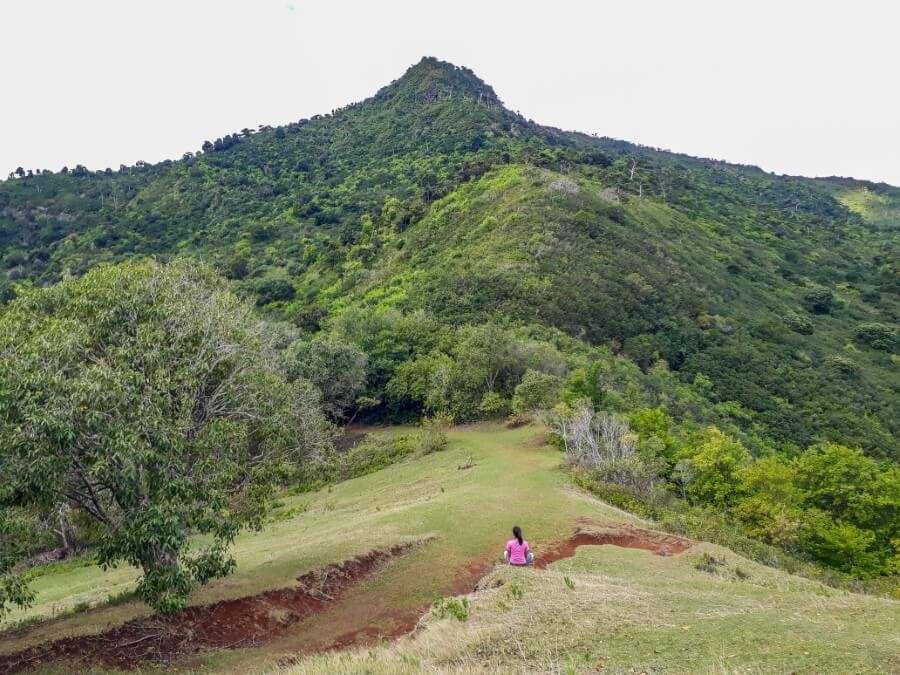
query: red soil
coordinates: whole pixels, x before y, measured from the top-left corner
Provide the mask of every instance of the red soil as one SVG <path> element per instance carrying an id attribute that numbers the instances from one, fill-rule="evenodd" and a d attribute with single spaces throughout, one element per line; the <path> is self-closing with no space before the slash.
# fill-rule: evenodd
<path id="1" fill-rule="evenodd" d="M 542 569 L 552 562 L 573 556 L 577 547 L 585 545 L 610 545 L 647 550 L 661 556 L 668 556 L 681 553 L 691 547 L 694 542 L 685 538 L 658 532 L 636 528 L 626 524 L 609 524 L 588 530 L 578 529 L 572 537 L 555 544 L 535 558 L 535 568 Z"/>
<path id="2" fill-rule="evenodd" d="M 331 565 L 300 576 L 296 587 L 268 591 L 255 596 L 223 601 L 207 606 L 190 607 L 176 614 L 135 619 L 104 633 L 63 639 L 11 654 L 0 654 L 0 673 L 17 673 L 51 661 L 61 660 L 100 663 L 112 668 L 131 669 L 147 662 L 165 663 L 179 657 L 205 651 L 257 646 L 284 633 L 288 627 L 317 612 L 341 596 L 353 584 L 375 573 L 393 558 L 406 552 L 413 545 L 404 543 L 385 550 L 375 550 L 339 564 Z"/>
<path id="3" fill-rule="evenodd" d="M 100 663 L 113 668 L 132 669 L 146 663 L 166 663 L 180 657 L 207 651 L 260 646 L 287 633 L 290 626 L 320 611 L 343 595 L 357 582 L 375 573 L 393 558 L 406 552 L 414 544 L 403 544 L 384 550 L 375 550 L 350 560 L 302 575 L 296 587 L 269 591 L 259 595 L 190 608 L 173 615 L 135 619 L 105 633 L 63 639 L 11 654 L 0 654 L 0 673 L 16 673 L 51 661 L 62 660 Z M 558 560 L 571 557 L 579 546 L 608 544 L 647 550 L 662 556 L 678 554 L 692 546 L 694 542 L 680 537 L 618 524 L 601 525 L 585 521 L 585 528 L 577 530 L 571 537 L 551 545 L 535 559 L 535 567 L 541 569 Z M 305 653 L 335 650 L 399 637 L 414 631 L 427 606 L 383 611 L 367 620 L 366 624 L 323 643 L 312 644 L 297 656 L 281 660 L 282 665 L 295 662 Z M 494 564 L 491 558 L 483 557 L 475 560 L 458 572 L 446 589 L 446 596 L 472 593 Z"/>

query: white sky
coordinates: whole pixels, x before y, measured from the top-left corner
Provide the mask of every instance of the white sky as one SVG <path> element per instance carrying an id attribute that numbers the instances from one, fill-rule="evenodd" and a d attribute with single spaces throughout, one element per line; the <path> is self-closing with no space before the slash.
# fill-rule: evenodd
<path id="1" fill-rule="evenodd" d="M 541 123 L 802 175 L 848 175 L 900 184 L 900 4 L 893 0 L 663 1 L 473 1 L 209 0 L 0 0 L 0 41 L 5 57 L 0 70 L 0 177 L 16 167 L 57 169 L 81 163 L 93 169 L 178 157 L 209 139 L 259 124 L 279 124 L 320 113 L 369 96 L 426 54 L 472 68 L 510 107 Z"/>

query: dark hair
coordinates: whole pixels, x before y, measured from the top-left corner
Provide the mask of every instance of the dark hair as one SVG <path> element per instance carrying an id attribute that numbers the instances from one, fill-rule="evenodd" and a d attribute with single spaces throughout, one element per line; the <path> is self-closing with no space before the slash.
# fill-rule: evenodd
<path id="1" fill-rule="evenodd" d="M 523 540 L 522 531 L 519 526 L 514 526 L 512 530 L 514 536 L 518 541 L 519 545 L 523 545 Z"/>

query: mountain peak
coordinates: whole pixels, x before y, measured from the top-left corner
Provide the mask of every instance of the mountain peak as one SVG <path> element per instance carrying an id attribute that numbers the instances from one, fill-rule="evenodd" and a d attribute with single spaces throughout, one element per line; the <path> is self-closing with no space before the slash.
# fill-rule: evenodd
<path id="1" fill-rule="evenodd" d="M 489 107 L 503 107 L 492 87 L 479 78 L 471 69 L 440 60 L 435 57 L 425 56 L 417 63 L 409 67 L 402 77 L 380 90 L 376 95 L 377 99 L 401 102 L 429 102 L 442 98 L 461 96 L 473 100 Z"/>

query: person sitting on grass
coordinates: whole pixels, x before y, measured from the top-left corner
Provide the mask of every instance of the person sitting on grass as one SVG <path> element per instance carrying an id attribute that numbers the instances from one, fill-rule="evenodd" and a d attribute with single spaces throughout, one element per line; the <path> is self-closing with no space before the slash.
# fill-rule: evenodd
<path id="1" fill-rule="evenodd" d="M 504 557 L 509 565 L 518 566 L 525 566 L 533 563 L 533 554 L 530 549 L 528 542 L 524 540 L 520 526 L 514 526 L 512 530 L 514 538 L 508 541 L 504 553 Z"/>

